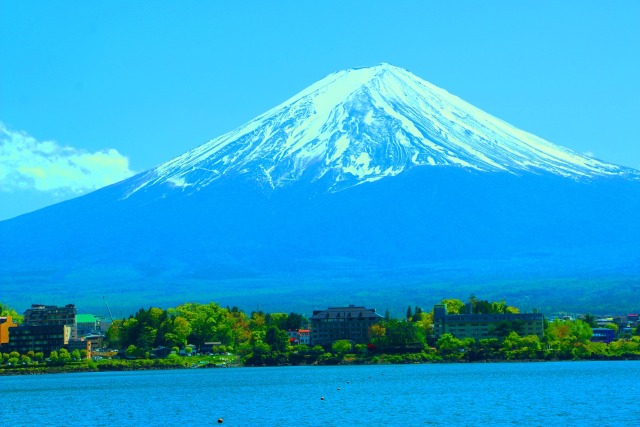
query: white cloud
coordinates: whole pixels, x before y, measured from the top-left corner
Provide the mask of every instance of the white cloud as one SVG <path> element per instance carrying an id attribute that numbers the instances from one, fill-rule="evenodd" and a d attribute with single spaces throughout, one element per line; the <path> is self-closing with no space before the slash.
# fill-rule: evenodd
<path id="1" fill-rule="evenodd" d="M 0 121 L 0 191 L 9 192 L 25 190 L 36 190 L 57 195 L 80 195 L 119 181 L 131 176 L 135 173 L 129 169 L 129 160 L 114 149 L 107 149 L 91 153 L 74 147 L 60 145 L 54 141 L 39 141 L 26 133 L 10 130 Z"/>

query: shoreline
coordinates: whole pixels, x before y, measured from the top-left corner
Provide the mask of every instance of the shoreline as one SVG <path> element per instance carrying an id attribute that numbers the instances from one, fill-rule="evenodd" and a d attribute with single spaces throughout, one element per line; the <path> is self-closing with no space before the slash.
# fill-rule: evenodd
<path id="1" fill-rule="evenodd" d="M 618 361 L 640 361 L 640 355 L 631 357 L 620 357 L 585 359 L 533 359 L 511 360 L 492 359 L 473 361 L 457 361 L 451 360 L 396 363 L 370 363 L 366 361 L 362 363 L 314 364 L 285 364 L 263 365 L 240 365 L 236 364 L 224 366 L 212 364 L 208 365 L 192 366 L 183 365 L 127 366 L 120 365 L 116 366 L 102 365 L 102 369 L 98 366 L 92 367 L 88 365 L 82 366 L 78 365 L 70 369 L 64 366 L 59 366 L 24 368 L 0 368 L 0 376 L 16 376 L 84 373 L 145 371 L 154 370 L 182 370 L 207 369 L 252 368 L 280 367 L 315 366 L 369 366 L 378 365 L 383 366 L 417 364 L 476 364 L 529 363 L 562 362 L 595 362 Z"/>

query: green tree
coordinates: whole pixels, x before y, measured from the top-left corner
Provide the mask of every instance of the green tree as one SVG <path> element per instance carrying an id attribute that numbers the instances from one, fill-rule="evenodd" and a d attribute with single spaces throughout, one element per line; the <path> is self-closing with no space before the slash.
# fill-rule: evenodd
<path id="1" fill-rule="evenodd" d="M 158 330 L 150 325 L 145 325 L 138 329 L 138 335 L 135 341 L 135 345 L 139 348 L 145 350 L 149 350 L 153 348 L 156 341 Z"/>
<path id="2" fill-rule="evenodd" d="M 260 312 L 252 312 L 251 314 L 251 318 L 249 321 L 249 327 L 251 330 L 255 330 L 264 329 L 266 325 L 266 320 L 265 316 L 263 312 L 259 311 Z"/>
<path id="3" fill-rule="evenodd" d="M 123 320 L 117 319 L 112 322 L 105 333 L 106 342 L 106 346 L 113 348 L 122 348 L 121 339 L 121 335 L 120 333 L 122 329 Z"/>
<path id="4" fill-rule="evenodd" d="M 356 344 L 354 347 L 356 353 L 362 355 L 366 354 L 368 350 L 366 345 L 364 344 Z"/>
<path id="5" fill-rule="evenodd" d="M 491 314 L 493 309 L 493 307 L 491 303 L 490 303 L 486 300 L 476 300 L 476 303 L 472 306 L 472 310 L 473 314 Z"/>
<path id="6" fill-rule="evenodd" d="M 133 344 L 130 344 L 127 348 L 125 352 L 126 356 L 131 357 L 137 357 L 138 351 L 137 347 Z"/>
<path id="7" fill-rule="evenodd" d="M 180 316 L 178 316 L 172 319 L 168 319 L 165 328 L 169 331 L 164 334 L 165 343 L 169 346 L 175 346 L 184 347 L 187 343 L 187 338 L 191 332 L 191 326 L 187 319 Z"/>
<path id="8" fill-rule="evenodd" d="M 251 352 L 245 360 L 246 363 L 256 365 L 261 364 L 265 364 L 269 362 L 271 354 L 271 347 L 267 344 L 263 342 L 257 342 L 252 346 L 252 350 Z"/>
<path id="9" fill-rule="evenodd" d="M 350 341 L 346 340 L 336 340 L 332 345 L 332 350 L 335 354 L 339 354 L 342 355 L 347 353 L 351 351 L 352 347 L 352 345 Z"/>
<path id="10" fill-rule="evenodd" d="M 493 302 L 491 304 L 491 313 L 499 314 L 503 314 L 507 312 L 507 305 L 505 301 L 503 300 L 499 300 L 501 301 Z"/>
<path id="11" fill-rule="evenodd" d="M 472 338 L 467 338 L 463 340 L 454 337 L 453 335 L 446 333 L 441 336 L 436 343 L 436 348 L 443 359 L 448 360 L 461 360 L 472 347 L 475 342 Z"/>
<path id="12" fill-rule="evenodd" d="M 580 320 L 573 321 L 557 319 L 552 322 L 548 323 L 545 333 L 546 340 L 552 352 L 552 355 L 561 359 L 582 358 L 590 355 L 589 350 L 589 340 L 594 333 L 587 323 Z"/>
<path id="13" fill-rule="evenodd" d="M 489 334 L 500 338 L 504 338 L 513 332 L 519 335 L 523 334 L 524 330 L 524 326 L 521 321 L 515 320 L 517 321 L 503 321 L 498 324 L 490 329 Z"/>
<path id="14" fill-rule="evenodd" d="M 417 327 L 422 329 L 422 333 L 425 338 L 425 342 L 426 342 L 432 345 L 434 344 L 433 316 L 433 315 L 433 309 L 430 313 L 422 312 L 420 314 L 420 318 L 417 323 Z"/>
<path id="15" fill-rule="evenodd" d="M 409 322 L 401 322 L 396 320 L 392 320 L 388 322 L 385 322 L 385 327 L 386 331 L 385 335 L 387 339 L 386 344 L 390 346 L 399 347 L 403 347 L 419 345 L 424 345 L 425 339 L 424 330 L 415 323 Z"/>
<path id="16" fill-rule="evenodd" d="M 194 343 L 195 345 L 200 346 L 208 341 L 220 341 L 225 344 L 229 344 L 230 338 L 227 334 L 227 328 L 225 327 L 228 311 L 213 303 L 203 304 L 191 303 L 187 303 L 176 308 L 177 314 L 188 321 L 190 328 L 187 338 L 188 342 Z"/>
<path id="17" fill-rule="evenodd" d="M 504 353 L 506 359 L 535 359 L 542 356 L 542 346 L 539 339 L 536 335 L 521 337 L 515 332 L 511 332 L 503 341 L 502 346 L 502 350 Z"/>
<path id="18" fill-rule="evenodd" d="M 5 304 L 0 303 L 0 317 L 5 317 L 9 316 L 12 317 L 12 321 L 17 324 L 22 324 L 23 320 L 24 320 L 23 316 L 19 314 L 13 309 L 7 305 Z"/>
<path id="19" fill-rule="evenodd" d="M 286 327 L 288 319 L 288 315 L 285 313 L 269 313 L 271 314 L 266 314 L 265 318 L 265 322 L 266 326 L 274 326 L 279 329 L 286 331 Z"/>
<path id="20" fill-rule="evenodd" d="M 71 352 L 71 357 L 72 361 L 78 361 L 81 359 L 81 355 L 79 349 L 74 349 L 72 353 Z"/>
<path id="21" fill-rule="evenodd" d="M 447 308 L 447 313 L 450 314 L 460 314 L 465 305 L 465 303 L 458 299 L 443 299 L 440 304 L 445 304 Z"/>
<path id="22" fill-rule="evenodd" d="M 475 361 L 479 360 L 498 359 L 503 357 L 503 355 L 500 351 L 502 347 L 499 339 L 495 338 L 485 338 L 480 340 L 473 345 L 468 354 L 469 360 Z"/>
<path id="23" fill-rule="evenodd" d="M 287 330 L 298 330 L 302 328 L 303 324 L 307 324 L 309 321 L 301 314 L 291 312 L 288 316 L 285 325 L 280 329 Z"/>
<path id="24" fill-rule="evenodd" d="M 310 351 L 310 349 L 308 345 L 304 344 L 300 344 L 295 347 L 295 351 L 300 354 L 303 355 L 305 355 L 309 353 Z"/>
<path id="25" fill-rule="evenodd" d="M 58 362 L 64 364 L 70 363 L 72 360 L 71 355 L 67 349 L 63 348 L 62 347 L 59 351 L 58 356 Z"/>
<path id="26" fill-rule="evenodd" d="M 414 310 L 413 317 L 412 315 L 411 321 L 414 322 L 418 322 L 422 320 L 422 316 L 423 312 L 422 308 L 418 306 L 416 306 Z"/>
<path id="27" fill-rule="evenodd" d="M 271 326 L 266 332 L 264 342 L 270 346 L 273 350 L 281 352 L 285 351 L 287 347 L 289 342 L 287 333 L 281 330 L 274 326 Z"/>
<path id="28" fill-rule="evenodd" d="M 384 325 L 389 322 L 387 321 L 379 323 L 373 324 L 369 329 L 369 337 L 372 343 L 377 346 L 381 346 L 385 345 L 386 341 L 386 329 Z"/>
<path id="29" fill-rule="evenodd" d="M 613 356 L 622 357 L 636 356 L 640 355 L 640 337 L 635 336 L 628 340 L 616 340 L 609 344 L 609 350 Z"/>
<path id="30" fill-rule="evenodd" d="M 597 327 L 596 317 L 591 314 L 588 313 L 583 316 L 583 321 L 588 324 L 591 328 L 593 328 Z"/>

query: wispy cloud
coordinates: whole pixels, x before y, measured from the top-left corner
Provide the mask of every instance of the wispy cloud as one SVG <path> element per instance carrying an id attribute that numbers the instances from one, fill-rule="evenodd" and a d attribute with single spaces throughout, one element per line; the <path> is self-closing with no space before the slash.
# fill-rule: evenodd
<path id="1" fill-rule="evenodd" d="M 39 141 L 26 133 L 9 129 L 0 121 L 0 191 L 9 192 L 25 190 L 36 190 L 57 195 L 79 195 L 122 180 L 135 174 L 129 168 L 129 160 L 114 149 L 108 149 L 95 152 L 89 152 L 69 146 L 63 146 L 54 141 Z"/>

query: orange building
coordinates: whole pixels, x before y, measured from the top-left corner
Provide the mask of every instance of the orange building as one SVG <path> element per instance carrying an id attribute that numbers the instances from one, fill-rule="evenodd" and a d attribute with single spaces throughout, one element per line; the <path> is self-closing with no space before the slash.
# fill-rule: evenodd
<path id="1" fill-rule="evenodd" d="M 13 327 L 17 327 L 17 324 L 13 323 L 11 315 L 6 317 L 0 317 L 0 347 L 4 344 L 9 344 L 9 328 Z"/>

